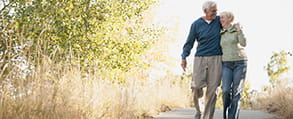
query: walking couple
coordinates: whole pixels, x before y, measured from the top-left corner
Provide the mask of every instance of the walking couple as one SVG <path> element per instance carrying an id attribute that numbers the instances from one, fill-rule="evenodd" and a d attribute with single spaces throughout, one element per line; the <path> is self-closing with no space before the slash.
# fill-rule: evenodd
<path id="1" fill-rule="evenodd" d="M 193 70 L 191 86 L 193 94 L 194 103 L 196 110 L 195 119 L 212 119 L 214 114 L 217 97 L 217 93 L 216 91 L 222 82 L 223 116 L 224 119 L 238 119 L 239 115 L 240 100 L 242 95 L 247 67 L 247 57 L 244 48 L 246 45 L 246 39 L 239 24 L 233 24 L 234 16 L 232 12 L 221 12 L 219 16 L 217 16 L 217 4 L 213 1 L 206 1 L 203 5 L 203 11 L 206 15 L 199 18 L 192 23 L 189 34 L 183 48 L 181 67 L 185 70 L 187 63 L 186 59 L 190 54 L 190 52 L 194 45 L 195 41 L 197 41 L 197 46 L 193 64 Z M 200 109 L 198 98 L 203 97 L 203 90 L 206 86 L 205 99 L 205 104 L 203 112 Z"/>

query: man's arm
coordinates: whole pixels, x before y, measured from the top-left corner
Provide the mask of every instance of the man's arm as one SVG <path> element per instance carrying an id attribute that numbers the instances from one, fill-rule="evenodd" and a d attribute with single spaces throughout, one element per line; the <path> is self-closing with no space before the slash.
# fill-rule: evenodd
<path id="1" fill-rule="evenodd" d="M 235 24 L 236 31 L 237 29 L 238 41 L 242 47 L 246 47 L 246 39 L 242 30 L 242 26 L 238 23 Z"/>
<path id="2" fill-rule="evenodd" d="M 197 38 L 196 33 L 196 29 L 194 24 L 194 22 L 191 26 L 189 34 L 185 43 L 183 47 L 183 53 L 181 54 L 181 58 L 183 59 L 187 59 L 185 58 L 190 55 L 190 52 L 194 45 L 195 39 Z"/>
<path id="3" fill-rule="evenodd" d="M 182 60 L 181 62 L 181 66 L 184 71 L 186 70 L 187 63 L 186 58 L 186 57 L 190 55 L 190 52 L 194 45 L 194 44 L 196 37 L 196 31 L 194 23 L 193 25 L 192 23 L 189 34 L 185 43 L 183 47 L 183 53 L 181 55 Z"/>

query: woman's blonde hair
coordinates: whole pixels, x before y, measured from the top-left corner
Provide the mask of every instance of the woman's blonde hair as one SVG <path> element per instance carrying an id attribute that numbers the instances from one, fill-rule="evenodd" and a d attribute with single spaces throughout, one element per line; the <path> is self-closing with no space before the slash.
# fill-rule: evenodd
<path id="1" fill-rule="evenodd" d="M 234 14 L 232 12 L 224 11 L 225 12 L 221 12 L 220 15 L 224 15 L 225 16 L 232 21 L 231 22 L 235 21 L 234 20 Z"/>

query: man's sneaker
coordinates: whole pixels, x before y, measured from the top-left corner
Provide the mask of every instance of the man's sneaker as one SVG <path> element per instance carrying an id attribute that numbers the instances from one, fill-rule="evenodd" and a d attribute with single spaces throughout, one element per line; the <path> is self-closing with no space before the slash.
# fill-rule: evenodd
<path id="1" fill-rule="evenodd" d="M 200 113 L 196 113 L 195 115 L 195 119 L 200 119 L 201 118 L 201 114 Z"/>

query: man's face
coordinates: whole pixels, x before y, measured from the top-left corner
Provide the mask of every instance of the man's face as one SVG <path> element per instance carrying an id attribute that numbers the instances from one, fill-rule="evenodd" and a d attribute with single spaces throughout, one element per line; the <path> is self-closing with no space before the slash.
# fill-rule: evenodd
<path id="1" fill-rule="evenodd" d="M 215 6 L 213 7 L 211 7 L 205 10 L 205 12 L 207 20 L 212 20 L 216 19 L 217 11 L 217 7 Z"/>

